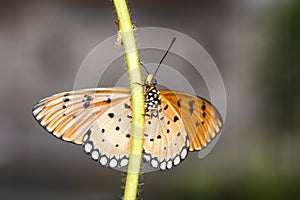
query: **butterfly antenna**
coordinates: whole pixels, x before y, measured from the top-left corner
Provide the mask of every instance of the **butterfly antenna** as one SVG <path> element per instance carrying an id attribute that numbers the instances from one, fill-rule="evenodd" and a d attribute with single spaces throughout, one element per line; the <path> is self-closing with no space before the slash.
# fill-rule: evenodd
<path id="1" fill-rule="evenodd" d="M 150 73 L 149 72 L 142 62 L 141 60 L 140 63 L 140 64 L 144 69 L 149 76 Z"/>
<path id="2" fill-rule="evenodd" d="M 170 49 L 174 43 L 176 39 L 176 37 L 174 37 L 171 42 L 170 46 L 169 47 L 160 61 L 158 67 L 157 67 L 153 76 L 153 78 L 156 74 L 161 64 L 165 58 L 168 53 Z"/>

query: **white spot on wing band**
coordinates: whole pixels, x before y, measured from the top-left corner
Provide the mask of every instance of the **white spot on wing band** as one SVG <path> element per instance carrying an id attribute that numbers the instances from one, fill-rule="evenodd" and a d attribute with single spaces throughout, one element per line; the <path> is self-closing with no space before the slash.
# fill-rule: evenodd
<path id="1" fill-rule="evenodd" d="M 117 160 L 116 159 L 112 159 L 109 164 L 110 167 L 113 168 L 117 166 Z"/>
<path id="2" fill-rule="evenodd" d="M 187 155 L 187 149 L 183 149 L 181 153 L 181 159 L 184 159 Z"/>
<path id="3" fill-rule="evenodd" d="M 165 170 L 166 168 L 166 162 L 165 161 L 160 164 L 160 169 Z"/>
<path id="4" fill-rule="evenodd" d="M 121 165 L 123 167 L 128 165 L 128 159 L 124 158 L 123 158 L 120 163 L 120 167 Z"/>
<path id="5" fill-rule="evenodd" d="M 150 161 L 150 157 L 151 159 L 150 155 L 144 155 L 144 157 L 146 161 Z"/>
<path id="6" fill-rule="evenodd" d="M 102 158 L 101 156 L 100 163 L 101 164 L 105 166 L 107 163 L 108 159 L 104 156 Z"/>
<path id="7" fill-rule="evenodd" d="M 85 135 L 83 139 L 83 142 L 86 142 L 88 139 L 88 135 Z"/>
<path id="8" fill-rule="evenodd" d="M 180 162 L 180 157 L 177 155 L 174 160 L 173 163 L 174 161 L 174 165 L 178 165 Z"/>
<path id="9" fill-rule="evenodd" d="M 94 160 L 98 160 L 99 156 L 99 155 L 98 151 L 93 151 L 91 155 L 91 156 Z"/>
<path id="10" fill-rule="evenodd" d="M 84 147 L 84 150 L 88 153 L 90 153 L 93 147 L 90 143 L 86 143 Z"/>
<path id="11" fill-rule="evenodd" d="M 154 159 L 151 160 L 151 165 L 156 168 L 158 167 L 158 161 Z"/>
<path id="12" fill-rule="evenodd" d="M 172 168 L 172 161 L 170 159 L 167 163 L 167 167 L 168 169 Z"/>

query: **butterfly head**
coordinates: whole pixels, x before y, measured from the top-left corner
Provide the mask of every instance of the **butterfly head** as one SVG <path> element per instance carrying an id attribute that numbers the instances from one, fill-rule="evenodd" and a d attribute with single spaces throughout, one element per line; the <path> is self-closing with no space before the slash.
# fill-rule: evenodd
<path id="1" fill-rule="evenodd" d="M 155 79 L 153 74 L 149 74 L 146 79 L 145 81 L 145 85 L 152 86 L 156 86 L 157 84 L 157 80 Z"/>

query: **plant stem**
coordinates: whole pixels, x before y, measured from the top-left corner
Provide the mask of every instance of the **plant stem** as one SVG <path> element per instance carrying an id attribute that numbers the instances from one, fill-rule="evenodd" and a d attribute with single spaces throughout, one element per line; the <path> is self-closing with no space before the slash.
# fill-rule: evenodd
<path id="1" fill-rule="evenodd" d="M 141 161 L 142 153 L 142 149 L 144 130 L 144 95 L 142 85 L 142 81 L 138 56 L 138 52 L 136 46 L 132 25 L 126 2 L 125 0 L 113 0 L 118 18 L 119 24 L 120 29 L 127 62 L 130 81 L 131 96 L 132 106 L 132 132 L 130 152 L 128 168 L 125 187 L 124 200 L 135 200 L 137 192 Z"/>

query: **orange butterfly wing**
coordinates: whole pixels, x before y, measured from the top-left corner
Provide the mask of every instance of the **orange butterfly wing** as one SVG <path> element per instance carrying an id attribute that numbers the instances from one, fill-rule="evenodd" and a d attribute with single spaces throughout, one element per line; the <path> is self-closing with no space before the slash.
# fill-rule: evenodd
<path id="1" fill-rule="evenodd" d="M 208 101 L 200 97 L 186 93 L 164 89 L 165 90 L 160 90 L 162 104 L 163 103 L 170 105 L 176 110 L 176 113 L 179 113 L 182 120 L 190 142 L 189 147 L 189 151 L 200 150 L 204 147 L 221 131 L 222 125 L 222 120 L 220 115 L 215 107 Z"/>
<path id="2" fill-rule="evenodd" d="M 94 160 L 100 163 L 101 165 L 113 168 L 117 168 L 121 170 L 127 166 L 129 158 L 130 146 L 131 142 L 132 122 L 132 117 L 131 102 L 129 97 L 117 102 L 113 101 L 114 103 L 108 108 L 99 115 L 93 126 L 86 133 L 83 138 L 83 147 L 85 152 Z"/>
<path id="3" fill-rule="evenodd" d="M 130 90 L 127 88 L 97 88 L 93 89 L 87 89 L 83 90 L 60 93 L 41 100 L 34 106 L 32 112 L 35 119 L 49 132 L 55 136 L 63 140 L 76 143 L 77 144 L 82 144 L 82 140 L 84 135 L 94 124 L 99 117 L 108 110 L 111 106 L 127 99 L 130 100 Z"/>
<path id="4" fill-rule="evenodd" d="M 128 163 L 132 125 L 131 117 L 132 111 L 131 112 L 130 90 L 127 88 L 96 88 L 62 93 L 51 96 L 42 100 L 35 105 L 33 109 L 33 114 L 37 121 L 49 132 L 61 139 L 79 144 L 83 144 L 84 151 L 93 159 L 97 161 L 104 166 L 108 166 L 113 168 L 126 167 Z M 167 90 L 160 90 L 160 93 L 154 89 L 153 95 L 159 95 L 161 102 L 157 110 L 158 117 L 153 117 L 145 116 L 145 134 L 143 146 L 144 150 L 143 155 L 144 160 L 151 166 L 162 170 L 169 169 L 174 165 L 178 165 L 186 157 L 189 151 L 199 150 L 203 147 L 219 132 L 222 126 L 222 120 L 216 109 L 207 100 L 186 93 Z"/>
<path id="5" fill-rule="evenodd" d="M 180 113 L 178 113 L 172 104 L 167 101 L 163 101 L 162 95 L 160 95 L 161 99 L 162 99 L 160 104 L 157 109 L 158 117 L 151 118 L 146 116 L 145 119 L 145 128 L 144 143 L 143 147 L 144 149 L 144 153 L 143 157 L 152 167 L 161 169 L 162 170 L 169 169 L 178 164 L 185 159 L 188 153 L 189 143 L 188 136 L 184 127 L 184 124 L 180 116 Z"/>

